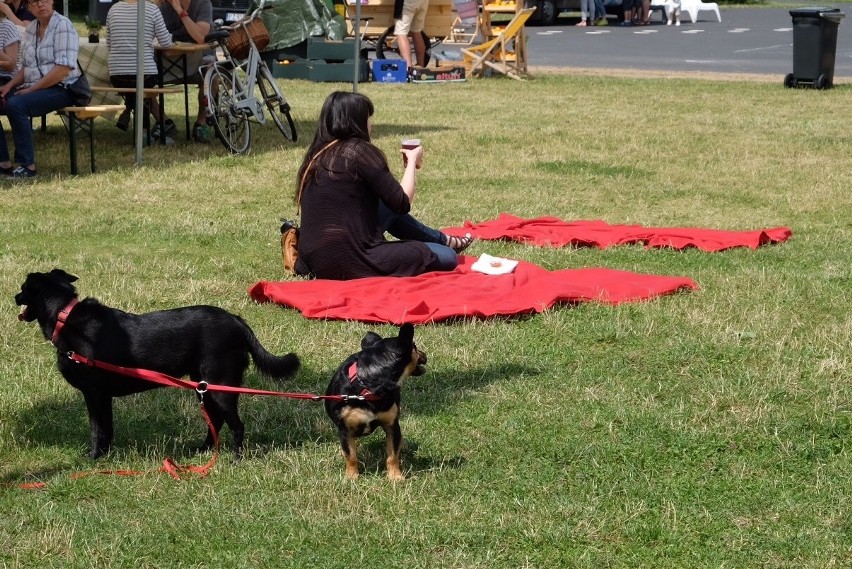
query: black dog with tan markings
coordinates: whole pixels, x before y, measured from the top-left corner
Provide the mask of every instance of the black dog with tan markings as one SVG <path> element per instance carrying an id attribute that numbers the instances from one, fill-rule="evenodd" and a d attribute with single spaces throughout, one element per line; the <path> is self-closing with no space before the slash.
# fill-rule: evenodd
<path id="1" fill-rule="evenodd" d="M 108 307 L 90 297 L 78 302 L 74 283 L 78 278 L 58 268 L 48 273 L 29 273 L 14 300 L 22 308 L 18 319 L 28 322 L 37 321 L 45 338 L 52 341 L 56 348 L 58 369 L 69 383 L 83 393 L 89 416 L 90 430 L 90 458 L 96 458 L 108 451 L 113 439 L 113 398 L 149 390 L 160 385 L 76 363 L 66 357 L 69 352 L 117 366 L 155 371 L 175 377 L 189 376 L 192 380 L 237 387 L 241 385 L 250 355 L 259 371 L 276 379 L 292 376 L 299 369 L 299 358 L 293 353 L 282 356 L 272 355 L 260 344 L 250 327 L 238 316 L 213 306 L 192 306 L 137 315 Z M 204 406 L 217 433 L 225 422 L 232 431 L 235 457 L 240 458 L 244 436 L 244 425 L 238 414 L 238 393 L 210 392 L 204 396 Z M 209 429 L 203 448 L 211 448 L 215 439 Z"/>
<path id="2" fill-rule="evenodd" d="M 389 479 L 400 480 L 404 478 L 400 465 L 400 456 L 402 437 L 399 421 L 401 397 L 400 393 L 401 381 L 409 376 L 417 376 L 425 374 L 426 354 L 418 349 L 414 342 L 414 327 L 410 324 L 404 324 L 400 329 L 398 337 L 384 338 L 370 331 L 362 339 L 360 352 L 351 355 L 343 362 L 335 373 L 326 391 L 326 395 L 341 395 L 350 397 L 344 401 L 325 400 L 325 410 L 337 427 L 342 451 L 346 463 L 345 474 L 347 478 L 354 479 L 359 477 L 359 465 L 357 455 L 357 444 L 359 438 L 370 434 L 380 426 L 386 435 L 387 475 Z"/>

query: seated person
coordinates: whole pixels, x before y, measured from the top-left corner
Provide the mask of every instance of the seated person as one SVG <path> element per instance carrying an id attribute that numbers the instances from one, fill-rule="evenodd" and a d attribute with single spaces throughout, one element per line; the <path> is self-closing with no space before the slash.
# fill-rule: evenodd
<path id="1" fill-rule="evenodd" d="M 137 75 L 137 0 L 123 0 L 112 5 L 108 12 L 106 20 L 107 37 L 106 42 L 109 53 L 108 64 L 111 84 L 116 87 L 136 87 Z M 160 46 L 167 47 L 172 45 L 172 37 L 166 27 L 159 9 L 153 4 L 145 1 L 144 52 L 144 87 L 149 88 L 158 86 L 158 71 L 154 57 L 153 42 L 155 38 Z M 135 109 L 136 93 L 124 94 L 125 110 L 120 116 L 116 124 L 121 130 L 127 131 L 131 113 Z M 177 130 L 173 121 L 169 121 L 166 125 L 166 134 L 175 137 Z M 143 127 L 148 128 L 148 118 L 145 112 Z M 154 119 L 159 120 L 159 109 L 157 109 Z"/>
<path id="2" fill-rule="evenodd" d="M 4 132 L 0 122 L 0 174 L 14 178 L 31 178 L 36 176 L 31 117 L 45 115 L 51 112 L 74 104 L 74 98 L 66 86 L 75 82 L 81 73 L 77 65 L 79 36 L 71 21 L 54 10 L 54 0 L 30 0 L 29 5 L 36 19 L 27 25 L 24 41 L 25 45 L 33 47 L 24 50 L 21 67 L 13 78 L 0 88 L 0 98 L 4 101 L 3 112 L 7 115 L 12 132 L 15 147 L 14 160 L 21 165 L 13 169 Z"/>
<path id="3" fill-rule="evenodd" d="M 172 35 L 174 41 L 189 42 L 204 44 L 204 39 L 211 32 L 213 20 L 211 0 L 164 0 L 160 6 L 160 10 L 167 29 Z M 198 83 L 199 88 L 198 97 L 198 114 L 192 130 L 192 136 L 195 141 L 205 143 L 211 143 L 212 137 L 211 130 L 207 123 L 207 99 L 204 92 L 203 81 L 203 75 L 198 71 L 188 79 L 195 79 Z M 202 64 L 206 64 L 215 60 L 215 53 L 211 50 L 202 53 Z"/>
<path id="4" fill-rule="evenodd" d="M 457 254 L 469 245 L 473 239 L 451 237 L 424 225 L 408 214 L 415 194 L 416 171 L 422 164 L 423 148 L 402 149 L 405 159 L 405 170 L 400 182 L 393 177 L 384 154 L 370 140 L 374 107 L 368 98 L 360 94 L 339 91 L 331 94 L 324 103 L 316 133 L 299 170 L 296 203 L 302 209 L 296 273 L 317 278 L 343 280 L 374 276 L 410 276 L 432 271 L 451 271 L 458 265 Z M 402 240 L 389 242 L 384 236 L 385 230 Z"/>
<path id="5" fill-rule="evenodd" d="M 18 27 L 9 19 L 0 12 L 0 85 L 4 84 L 11 80 L 17 72 L 19 67 L 20 43 L 20 33 Z"/>
<path id="6" fill-rule="evenodd" d="M 27 0 L 11 0 L 5 1 L 0 0 L 0 12 L 14 24 L 22 28 L 35 18 L 29 9 Z"/>

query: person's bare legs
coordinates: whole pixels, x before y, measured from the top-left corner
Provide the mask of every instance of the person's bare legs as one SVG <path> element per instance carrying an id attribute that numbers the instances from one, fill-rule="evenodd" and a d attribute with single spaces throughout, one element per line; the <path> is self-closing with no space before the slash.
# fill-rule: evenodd
<path id="1" fill-rule="evenodd" d="M 422 32 L 412 32 L 415 52 L 418 67 L 425 67 L 426 62 L 425 61 L 426 47 Z"/>
<path id="2" fill-rule="evenodd" d="M 396 36 L 399 51 L 409 70 L 413 67 L 413 63 L 411 57 L 411 44 L 408 35 L 400 35 L 402 34 Z M 416 48 L 416 41 L 415 43 L 415 50 Z"/>

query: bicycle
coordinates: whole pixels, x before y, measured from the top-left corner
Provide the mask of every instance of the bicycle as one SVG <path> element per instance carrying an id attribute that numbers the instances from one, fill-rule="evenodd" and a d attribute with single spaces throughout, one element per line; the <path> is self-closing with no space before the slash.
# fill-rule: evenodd
<path id="1" fill-rule="evenodd" d="M 297 141 L 297 134 L 290 107 L 268 67 L 260 56 L 260 51 L 269 43 L 269 34 L 259 17 L 265 2 L 261 0 L 258 7 L 241 20 L 225 27 L 217 21 L 218 27 L 204 39 L 209 42 L 218 44 L 224 56 L 209 65 L 204 77 L 204 87 L 208 102 L 208 117 L 219 139 L 233 154 L 245 154 L 251 146 L 251 131 L 250 122 L 265 124 L 267 120 L 265 108 L 284 137 L 291 142 Z"/>

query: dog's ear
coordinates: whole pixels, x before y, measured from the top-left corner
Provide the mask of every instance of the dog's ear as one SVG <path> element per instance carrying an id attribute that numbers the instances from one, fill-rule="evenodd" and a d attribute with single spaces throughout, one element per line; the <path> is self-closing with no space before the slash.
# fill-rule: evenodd
<path id="1" fill-rule="evenodd" d="M 413 345 L 414 331 L 414 326 L 410 323 L 404 323 L 400 328 L 398 339 L 401 345 L 406 349 L 410 349 L 410 346 Z"/>
<path id="2" fill-rule="evenodd" d="M 56 279 L 62 280 L 70 284 L 78 280 L 78 277 L 72 275 L 61 269 L 55 268 L 48 274 L 52 277 Z"/>
<path id="3" fill-rule="evenodd" d="M 361 349 L 364 350 L 376 344 L 382 340 L 382 337 L 375 333 L 371 331 L 366 334 L 363 338 L 361 342 Z"/>

